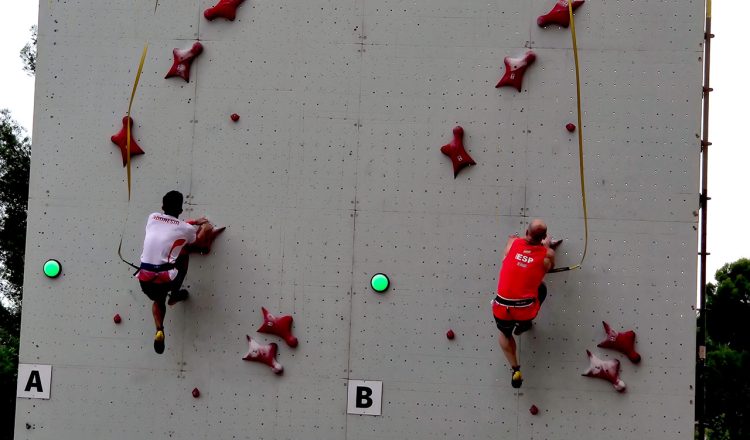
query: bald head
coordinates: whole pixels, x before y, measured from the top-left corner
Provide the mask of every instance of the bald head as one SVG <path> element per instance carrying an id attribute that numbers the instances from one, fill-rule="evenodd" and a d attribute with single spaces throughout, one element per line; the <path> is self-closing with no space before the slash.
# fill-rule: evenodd
<path id="1" fill-rule="evenodd" d="M 535 219 L 531 221 L 531 222 L 526 232 L 526 236 L 528 240 L 532 243 L 540 243 L 546 238 L 547 232 L 547 226 L 543 220 L 539 219 Z"/>

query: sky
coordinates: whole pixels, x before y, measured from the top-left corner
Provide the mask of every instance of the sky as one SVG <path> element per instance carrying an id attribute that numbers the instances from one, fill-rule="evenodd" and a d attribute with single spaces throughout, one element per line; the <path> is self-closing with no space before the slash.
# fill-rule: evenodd
<path id="1" fill-rule="evenodd" d="M 750 2 L 737 0 L 714 0 L 712 25 L 715 36 L 712 43 L 711 85 L 715 90 L 711 95 L 710 124 L 710 140 L 713 144 L 709 149 L 708 193 L 711 198 L 708 208 L 708 250 L 711 254 L 708 259 L 708 279 L 712 281 L 714 272 L 724 264 L 742 257 L 750 257 L 750 234 L 738 227 L 747 223 L 750 216 L 750 197 L 742 192 L 744 178 L 750 171 L 750 144 L 744 130 L 748 118 L 747 107 L 750 102 L 750 90 L 746 76 L 750 63 L 745 55 L 748 41 L 743 18 L 750 16 Z M 0 108 L 8 108 L 16 120 L 31 133 L 33 117 L 34 79 L 23 72 L 19 51 L 30 40 L 29 28 L 37 22 L 38 0 L 11 1 L 7 0 L 0 18 Z M 696 201 L 700 189 L 696 187 Z"/>

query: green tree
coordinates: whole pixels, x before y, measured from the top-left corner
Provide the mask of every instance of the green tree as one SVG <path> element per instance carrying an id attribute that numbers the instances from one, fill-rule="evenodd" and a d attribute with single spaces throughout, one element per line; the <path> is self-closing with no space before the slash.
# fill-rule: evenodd
<path id="1" fill-rule="evenodd" d="M 0 110 L 0 296 L 3 300 L 0 304 L 0 406 L 5 414 L 15 414 L 15 397 L 20 326 L 20 311 L 22 298 L 28 191 L 29 185 L 30 144 L 22 129 L 11 117 L 7 110 Z M 0 438 L 13 438 L 14 423 L 0 425 Z"/>
<path id="2" fill-rule="evenodd" d="M 716 284 L 708 284 L 706 291 L 707 321 L 706 398 L 706 422 L 709 429 L 708 438 L 712 440 L 733 440 L 750 438 L 750 363 L 750 333 L 742 324 L 750 319 L 750 260 L 744 258 L 725 265 L 715 273 Z"/>
<path id="3" fill-rule="evenodd" d="M 31 76 L 35 75 L 37 56 L 37 48 L 38 30 L 37 25 L 33 25 L 30 30 L 31 32 L 31 40 L 20 50 L 20 56 L 24 65 L 23 70 Z"/>

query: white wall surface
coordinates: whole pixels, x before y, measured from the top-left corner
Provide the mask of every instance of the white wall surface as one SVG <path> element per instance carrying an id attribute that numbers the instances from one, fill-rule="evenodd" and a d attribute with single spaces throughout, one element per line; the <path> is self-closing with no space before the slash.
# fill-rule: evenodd
<path id="1" fill-rule="evenodd" d="M 210 0 L 137 1 L 107 0 L 40 1 L 39 48 L 21 352 L 21 363 L 53 364 L 51 399 L 47 401 L 18 399 L 16 439 L 496 439 L 692 439 L 693 422 L 697 222 L 703 4 L 699 1 L 590 1 L 577 11 L 582 83 L 590 243 L 583 269 L 547 276 L 550 293 L 533 330 L 519 338 L 525 382 L 522 390 L 512 390 L 490 309 L 505 240 L 535 217 L 545 218 L 553 235 L 565 238 L 557 264 L 577 264 L 584 247 L 576 136 L 563 128 L 575 119 L 574 63 L 568 30 L 536 27 L 536 17 L 551 9 L 553 1 L 351 0 L 245 1 L 235 22 L 202 18 Z M 150 303 L 115 252 L 124 230 L 124 255 L 138 260 L 146 215 L 159 209 L 162 195 L 173 188 L 187 194 L 186 217 L 205 215 L 228 228 L 209 256 L 194 256 L 186 282 L 192 298 L 168 310 L 166 353 L 153 353 Z M 119 150 L 109 142 L 126 110 L 143 42 L 151 44 L 133 109 L 134 136 L 147 154 L 133 158 L 133 197 L 129 203 Z M 383 416 L 346 415 L 347 379 L 383 381 Z M 601 321 L 637 332 L 642 364 L 635 366 L 619 353 L 595 348 L 604 337 Z M 607 382 L 581 377 L 588 365 L 585 349 L 622 362 L 627 393 L 617 394 Z M 505 56 L 516 56 L 531 47 L 537 54 L 520 94 L 511 88 L 495 89 Z M 254 332 L 262 323 L 260 308 L 294 316 L 299 348 L 289 349 L 279 338 Z M 449 160 L 439 152 L 456 124 L 465 127 L 467 150 L 478 163 L 454 178 Z M 243 362 L 247 334 L 280 345 L 281 378 L 262 365 Z M 172 63 L 172 48 L 189 46 L 198 37 L 206 48 L 193 65 L 191 82 L 163 78 Z M 370 290 L 369 278 L 378 271 L 389 274 L 393 287 L 381 297 Z M 40 268 L 47 257 L 61 260 L 65 273 L 57 280 L 45 279 Z M 444 337 L 450 327 L 458 334 L 453 342 Z M 532 403 L 541 408 L 538 416 L 528 414 Z"/>

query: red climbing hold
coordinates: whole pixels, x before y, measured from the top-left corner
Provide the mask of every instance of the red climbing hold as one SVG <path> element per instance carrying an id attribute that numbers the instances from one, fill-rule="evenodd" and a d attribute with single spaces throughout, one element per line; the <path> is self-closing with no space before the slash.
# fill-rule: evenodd
<path id="1" fill-rule="evenodd" d="M 454 179 L 462 169 L 470 165 L 475 165 L 476 163 L 469 155 L 466 151 L 463 145 L 463 139 L 464 131 L 461 126 L 456 126 L 453 130 L 453 139 L 450 143 L 443 146 L 440 151 L 452 160 L 454 172 Z"/>
<path id="2" fill-rule="evenodd" d="M 200 392 L 198 388 L 194 388 L 192 391 L 192 396 L 195 398 L 199 398 L 200 396 Z"/>
<path id="3" fill-rule="evenodd" d="M 571 133 L 575 131 L 576 129 L 576 125 L 572 123 L 567 123 L 565 127 L 567 131 L 571 132 Z"/>
<path id="4" fill-rule="evenodd" d="M 121 151 L 123 163 L 125 167 L 127 163 L 127 127 L 128 119 L 131 127 L 130 132 L 131 136 L 130 143 L 130 157 L 137 155 L 144 154 L 144 152 L 133 137 L 133 119 L 126 116 L 122 118 L 122 129 L 116 134 L 111 137 L 111 141 L 119 147 Z"/>
<path id="5" fill-rule="evenodd" d="M 620 363 L 618 359 L 605 361 L 595 356 L 588 350 L 586 350 L 590 361 L 590 367 L 582 374 L 583 376 L 600 378 L 608 381 L 613 384 L 614 388 L 619 392 L 623 392 L 626 387 L 625 383 L 619 379 L 620 367 Z"/>
<path id="6" fill-rule="evenodd" d="M 120 324 L 122 320 L 120 315 L 119 314 L 115 314 L 113 318 L 114 323 L 116 324 Z"/>
<path id="7" fill-rule="evenodd" d="M 532 405 L 529 410 L 532 415 L 537 415 L 539 412 L 539 410 L 537 406 L 536 405 Z"/>
<path id="8" fill-rule="evenodd" d="M 449 340 L 453 340 L 455 338 L 455 334 L 453 330 L 451 329 L 450 328 L 446 334 L 446 335 Z"/>
<path id="9" fill-rule="evenodd" d="M 603 348 L 613 349 L 624 354 L 634 363 L 638 363 L 641 361 L 641 357 L 635 349 L 635 340 L 636 336 L 635 332 L 631 330 L 624 332 L 618 332 L 611 328 L 607 323 L 603 321 L 604 329 L 607 334 L 607 339 L 598 344 L 598 347 Z"/>
<path id="10" fill-rule="evenodd" d="M 237 122 L 240 118 L 240 117 L 237 113 L 233 113 L 230 117 L 232 121 Z"/>
<path id="11" fill-rule="evenodd" d="M 179 49 L 177 48 L 173 49 L 174 62 L 171 68 L 165 77 L 166 78 L 177 76 L 181 77 L 187 82 L 189 82 L 190 70 L 191 65 L 195 58 L 203 52 L 203 46 L 200 42 L 196 42 L 188 49 Z"/>
<path id="12" fill-rule="evenodd" d="M 550 12 L 544 15 L 539 16 L 536 23 L 541 27 L 545 27 L 550 24 L 556 24 L 566 28 L 570 25 L 570 16 L 568 8 L 568 0 L 557 0 L 557 2 Z M 572 6 L 573 12 L 584 3 L 584 0 L 573 0 Z"/>
<path id="13" fill-rule="evenodd" d="M 503 76 L 497 84 L 496 88 L 507 86 L 514 87 L 520 92 L 522 88 L 523 75 L 530 64 L 532 64 L 536 58 L 534 51 L 527 51 L 523 57 L 516 58 L 506 57 L 504 58 L 505 72 Z"/>
<path id="14" fill-rule="evenodd" d="M 234 21 L 237 9 L 244 0 L 220 0 L 216 5 L 204 11 L 204 17 L 210 21 L 218 17 L 224 18 L 230 21 Z"/>
<path id="15" fill-rule="evenodd" d="M 293 316 L 287 315 L 277 317 L 268 312 L 266 308 L 262 308 L 263 319 L 264 321 L 261 327 L 256 331 L 263 333 L 276 335 L 284 339 L 288 346 L 293 347 L 297 347 L 298 343 L 298 339 L 292 334 L 292 330 Z"/>
<path id="16" fill-rule="evenodd" d="M 195 253 L 199 253 L 203 255 L 210 253 L 212 245 L 218 235 L 220 235 L 227 228 L 225 227 L 215 228 L 210 222 L 206 221 L 203 223 L 199 223 L 199 220 L 189 219 L 185 221 L 190 224 L 200 224 L 202 225 L 197 234 L 195 242 L 194 242 L 183 248 L 185 252 Z"/>
<path id="17" fill-rule="evenodd" d="M 247 338 L 249 345 L 249 349 L 245 356 L 241 359 L 248 361 L 263 363 L 269 366 L 275 374 L 279 375 L 283 373 L 283 367 L 275 358 L 278 348 L 277 344 L 273 343 L 262 345 L 255 341 L 247 334 Z"/>

